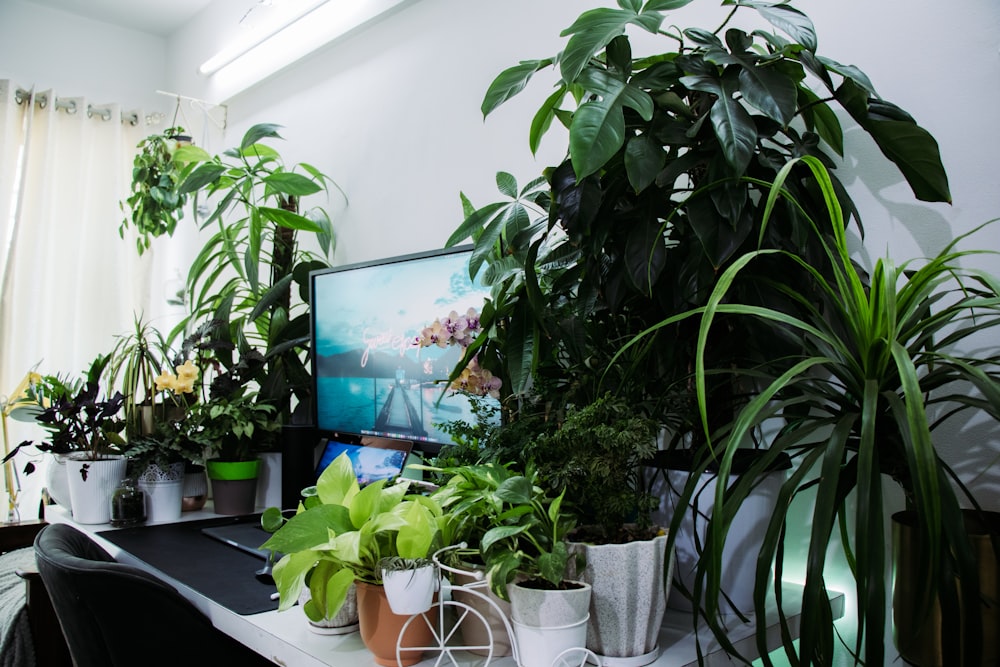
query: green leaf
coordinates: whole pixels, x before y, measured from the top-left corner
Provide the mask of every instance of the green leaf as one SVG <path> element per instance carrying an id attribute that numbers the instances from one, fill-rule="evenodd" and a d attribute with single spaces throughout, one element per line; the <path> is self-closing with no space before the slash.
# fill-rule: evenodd
<path id="1" fill-rule="evenodd" d="M 300 197 L 310 195 L 322 191 L 323 187 L 310 178 L 293 172 L 277 172 L 264 177 L 262 180 L 269 188 L 281 193 Z"/>
<path id="2" fill-rule="evenodd" d="M 533 485 L 530 479 L 526 477 L 518 475 L 504 480 L 496 490 L 494 494 L 498 500 L 514 505 L 526 504 L 531 502 Z"/>
<path id="3" fill-rule="evenodd" d="M 622 109 L 612 97 L 586 103 L 579 108 L 574 116 L 570 132 L 570 151 L 573 168 L 578 181 L 596 172 L 609 161 L 614 154 L 623 147 L 625 127 Z"/>
<path id="4" fill-rule="evenodd" d="M 517 182 L 514 176 L 507 172 L 497 172 L 496 177 L 496 182 L 499 192 L 504 195 L 513 199 L 518 196 Z"/>
<path id="5" fill-rule="evenodd" d="M 690 75 L 681 78 L 682 84 L 693 90 L 711 93 L 717 97 L 710 110 L 710 119 L 727 161 L 738 174 L 744 173 L 756 147 L 757 133 L 753 120 L 739 102 L 733 98 L 739 87 L 735 78 L 731 76 L 725 76 L 721 79 L 703 75 Z"/>
<path id="6" fill-rule="evenodd" d="M 622 81 L 605 70 L 598 68 L 587 68 L 580 74 L 579 83 L 588 91 L 597 94 L 603 98 L 613 100 L 615 104 L 634 109 L 644 121 L 648 121 L 652 119 L 655 108 L 652 98 L 647 92 L 638 87 Z"/>
<path id="7" fill-rule="evenodd" d="M 507 202 L 497 202 L 488 205 L 476 210 L 465 218 L 462 223 L 452 234 L 446 242 L 445 247 L 450 248 L 462 242 L 471 237 L 476 238 L 480 232 L 484 230 L 485 225 L 497 215 L 500 210 L 509 205 Z"/>
<path id="8" fill-rule="evenodd" d="M 190 144 L 178 146 L 171 159 L 177 163 L 182 163 L 205 162 L 210 161 L 211 157 L 209 153 L 200 147 Z"/>
<path id="9" fill-rule="evenodd" d="M 282 227 L 290 229 L 299 230 L 318 233 L 323 231 L 322 227 L 309 218 L 294 212 L 278 208 L 264 207 L 262 206 L 257 209 L 264 218 Z"/>
<path id="10" fill-rule="evenodd" d="M 798 43 L 810 51 L 815 52 L 817 48 L 817 40 L 814 26 L 811 20 L 803 13 L 786 4 L 773 5 L 754 2 L 750 4 L 770 23 L 787 34 Z"/>
<path id="11" fill-rule="evenodd" d="M 627 9 L 596 8 L 585 12 L 568 28 L 561 33 L 562 36 L 572 35 L 560 58 L 560 66 L 562 78 L 565 83 L 574 83 L 591 58 L 617 36 L 623 34 L 627 25 L 632 24 L 638 25 L 655 35 L 664 17 L 656 12 L 639 14 Z"/>
<path id="12" fill-rule="evenodd" d="M 261 545 L 262 548 L 287 554 L 311 549 L 327 544 L 330 539 L 329 533 L 332 529 L 336 533 L 353 530 L 346 507 L 334 504 L 321 504 L 311 509 L 293 516 L 276 532 Z"/>
<path id="13" fill-rule="evenodd" d="M 776 68 L 766 65 L 756 64 L 739 69 L 740 89 L 747 103 L 786 127 L 793 119 L 797 109 L 797 83 Z"/>
<path id="14" fill-rule="evenodd" d="M 282 138 L 278 132 L 282 127 L 281 125 L 265 123 L 252 126 L 245 134 L 240 145 L 240 150 L 244 151 L 251 146 L 258 143 L 262 138 Z"/>
<path id="15" fill-rule="evenodd" d="M 863 90 L 849 81 L 845 81 L 836 92 L 836 97 L 858 124 L 870 134 L 884 155 L 896 165 L 909 184 L 916 198 L 922 201 L 952 203 L 947 175 L 941 160 L 938 144 L 931 134 L 914 123 L 896 120 L 874 120 L 869 116 L 867 99 Z"/>
<path id="16" fill-rule="evenodd" d="M 654 182 L 657 176 L 664 167 L 667 156 L 660 142 L 647 135 L 643 134 L 630 139 L 626 145 L 625 160 L 626 172 L 630 183 L 637 194 Z"/>
<path id="17" fill-rule="evenodd" d="M 798 88 L 802 100 L 799 104 L 802 116 L 808 129 L 817 133 L 825 143 L 833 149 L 838 155 L 843 156 L 843 131 L 838 118 L 828 104 L 824 102 L 820 102 L 818 96 L 805 85 Z"/>
<path id="18" fill-rule="evenodd" d="M 657 11 L 669 11 L 678 9 L 683 7 L 690 3 L 693 0 L 649 0 L 645 5 L 642 11 L 644 12 Z"/>
<path id="19" fill-rule="evenodd" d="M 206 186 L 217 181 L 228 169 L 224 166 L 215 162 L 212 162 L 201 165 L 190 174 L 179 187 L 178 191 L 183 194 L 188 194 L 200 190 Z"/>
<path id="20" fill-rule="evenodd" d="M 560 83 L 556 90 L 545 100 L 533 117 L 530 128 L 529 135 L 529 147 L 533 155 L 536 154 L 540 145 L 541 139 L 548 130 L 555 115 L 555 111 L 559 106 L 564 98 L 567 91 L 565 84 Z"/>
<path id="21" fill-rule="evenodd" d="M 518 64 L 503 71 L 496 77 L 487 90 L 481 108 L 484 118 L 503 103 L 523 90 L 535 72 L 552 64 L 552 59 L 522 61 Z"/>

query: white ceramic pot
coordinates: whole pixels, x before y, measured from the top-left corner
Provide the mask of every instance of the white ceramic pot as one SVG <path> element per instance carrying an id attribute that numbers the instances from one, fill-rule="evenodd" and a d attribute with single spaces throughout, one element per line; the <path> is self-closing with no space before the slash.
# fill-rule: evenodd
<path id="1" fill-rule="evenodd" d="M 568 589 L 552 590 L 534 588 L 518 583 L 509 584 L 507 588 L 511 604 L 511 618 L 523 624 L 538 627 L 560 627 L 572 625 L 588 616 L 592 591 L 591 584 L 576 581 L 577 587 Z"/>
<path id="2" fill-rule="evenodd" d="M 766 529 L 774 510 L 778 494 L 786 478 L 783 470 L 767 474 L 741 506 L 730 526 L 722 556 L 721 588 L 723 593 L 718 601 L 722 615 L 753 613 L 753 594 L 757 558 Z M 704 544 L 708 521 L 711 516 L 715 497 L 716 479 L 714 474 L 706 472 L 700 480 L 675 540 L 675 554 L 676 562 L 674 577 L 692 592 L 699 553 L 696 545 Z M 668 470 L 666 475 L 670 486 L 664 493 L 668 511 L 667 523 L 676 500 L 688 480 L 688 471 Z M 691 601 L 678 590 L 669 595 L 668 605 L 672 610 L 692 611 Z M 730 484 L 736 484 L 739 475 L 730 475 Z"/>
<path id="3" fill-rule="evenodd" d="M 51 454 L 47 459 L 45 474 L 45 488 L 52 501 L 59 505 L 71 510 L 71 501 L 66 463 L 68 455 L 58 454 Z"/>
<path id="4" fill-rule="evenodd" d="M 170 464 L 165 468 L 152 464 L 145 469 L 138 479 L 138 487 L 144 494 L 145 498 L 146 518 L 148 523 L 177 521 L 181 517 L 184 482 L 184 462 Z"/>
<path id="5" fill-rule="evenodd" d="M 114 491 L 120 484 L 126 473 L 127 459 L 123 456 L 114 456 L 95 461 L 86 460 L 85 455 L 70 455 L 66 465 L 74 521 L 83 524 L 101 524 L 111 522 L 111 498 Z"/>
<path id="6" fill-rule="evenodd" d="M 663 534 L 649 540 L 641 540 L 623 544 L 596 545 L 573 543 L 569 545 L 570 553 L 583 553 L 587 567 L 575 577 L 591 585 L 590 618 L 587 630 L 587 648 L 602 658 L 602 664 L 638 667 L 653 662 L 659 655 L 658 638 L 667 603 L 669 588 L 663 585 L 672 578 L 673 557 L 666 558 L 667 535 Z"/>
<path id="7" fill-rule="evenodd" d="M 438 590 L 439 578 L 437 569 L 433 564 L 413 569 L 395 570 L 382 570 L 383 585 L 389 606 L 395 614 L 408 616 L 425 612 L 433 605 L 434 593 Z"/>
<path id="8" fill-rule="evenodd" d="M 335 635 L 346 634 L 357 631 L 359 626 L 358 617 L 357 592 L 356 586 L 352 585 L 348 590 L 347 596 L 343 605 L 336 615 L 332 618 L 319 621 L 314 621 L 306 617 L 309 630 L 317 634 L 328 635 Z M 299 599 L 300 608 L 312 598 L 308 586 L 303 586 Z"/>
<path id="9" fill-rule="evenodd" d="M 556 659 L 572 649 L 583 649 L 586 642 L 588 615 L 573 624 L 562 626 L 538 627 L 513 620 L 514 635 L 517 643 L 519 667 L 552 667 L 559 664 Z M 580 664 L 580 660 L 574 660 L 571 664 Z"/>

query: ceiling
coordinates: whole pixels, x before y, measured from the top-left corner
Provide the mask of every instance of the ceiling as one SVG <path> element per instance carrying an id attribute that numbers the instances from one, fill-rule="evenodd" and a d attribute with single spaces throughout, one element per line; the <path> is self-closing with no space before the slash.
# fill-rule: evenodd
<path id="1" fill-rule="evenodd" d="M 188 22 L 210 4 L 213 0 L 25 0 L 33 4 L 140 31 L 166 37 Z"/>

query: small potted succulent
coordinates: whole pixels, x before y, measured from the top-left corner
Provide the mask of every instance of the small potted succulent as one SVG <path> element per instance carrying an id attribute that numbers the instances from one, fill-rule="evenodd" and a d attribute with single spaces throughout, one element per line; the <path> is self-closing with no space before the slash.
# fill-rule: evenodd
<path id="1" fill-rule="evenodd" d="M 430 609 L 439 586 L 439 573 L 432 559 L 426 558 L 406 558 L 399 556 L 383 557 L 379 562 L 386 598 L 394 614 L 409 615 L 422 613 Z"/>

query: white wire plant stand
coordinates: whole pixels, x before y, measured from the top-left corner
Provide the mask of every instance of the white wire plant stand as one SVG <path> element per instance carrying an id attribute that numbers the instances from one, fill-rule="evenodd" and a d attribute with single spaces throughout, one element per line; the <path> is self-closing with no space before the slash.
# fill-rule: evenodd
<path id="1" fill-rule="evenodd" d="M 512 624 L 502 609 L 488 594 L 488 582 L 482 572 L 459 569 L 443 564 L 439 557 L 448 551 L 466 548 L 466 544 L 462 543 L 438 550 L 432 557 L 439 581 L 438 598 L 427 611 L 411 615 L 401 628 L 396 647 L 396 665 L 402 666 L 404 653 L 419 652 L 425 655 L 423 662 L 433 659 L 433 666 L 450 665 L 454 667 L 488 667 L 494 659 L 495 646 L 493 626 L 483 612 L 471 605 L 453 598 L 452 593 L 457 589 L 483 602 L 490 613 L 500 620 L 510 646 L 512 658 L 518 667 L 525 667 Z M 554 657 L 550 667 L 583 667 L 587 662 L 602 667 L 601 658 L 585 647 L 572 647 L 564 650 Z M 433 644 L 422 646 L 402 645 L 410 625 L 425 623 L 432 634 Z M 466 623 L 481 624 L 484 641 L 478 644 L 463 644 L 461 628 Z M 451 582 L 445 572 L 467 576 L 471 583 L 457 585 Z M 470 659 L 470 651 L 481 652 Z"/>

